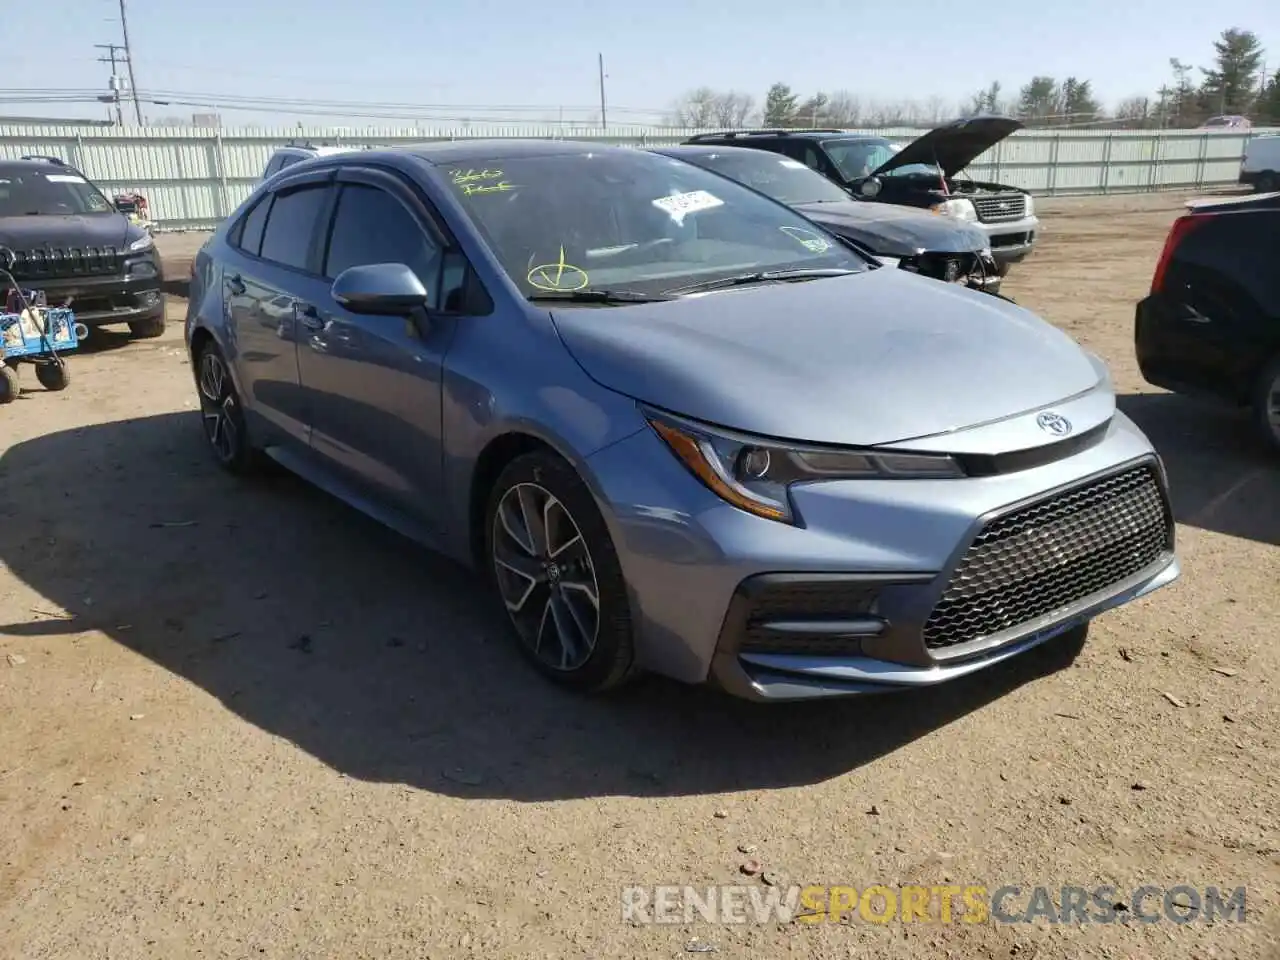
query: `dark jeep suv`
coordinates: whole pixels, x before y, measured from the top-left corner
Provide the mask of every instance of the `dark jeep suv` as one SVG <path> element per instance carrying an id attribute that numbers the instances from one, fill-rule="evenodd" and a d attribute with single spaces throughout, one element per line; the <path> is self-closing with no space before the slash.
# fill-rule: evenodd
<path id="1" fill-rule="evenodd" d="M 117 209 L 82 173 L 55 158 L 28 157 L 18 161 L 0 160 L 0 246 L 10 248 L 16 257 L 11 270 L 15 280 L 25 288 L 43 291 L 50 305 L 68 305 L 74 310 L 78 321 L 89 327 L 126 323 L 134 337 L 159 336 L 165 328 L 162 265 L 150 234 Z"/>
<path id="2" fill-rule="evenodd" d="M 684 142 L 690 144 L 746 147 L 780 153 L 813 168 L 859 199 L 926 209 L 977 227 L 987 235 L 993 256 L 1002 275 L 1032 252 L 1039 224 L 1030 193 L 1017 187 L 973 180 L 959 175 L 984 152 L 1023 127 L 1015 118 L 987 115 L 956 120 L 935 129 L 901 148 L 882 137 L 830 129 L 733 131 L 698 135 Z"/>

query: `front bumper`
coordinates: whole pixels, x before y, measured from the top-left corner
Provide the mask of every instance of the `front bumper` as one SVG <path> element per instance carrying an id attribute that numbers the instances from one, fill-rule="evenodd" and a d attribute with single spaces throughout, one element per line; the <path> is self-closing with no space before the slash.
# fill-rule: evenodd
<path id="1" fill-rule="evenodd" d="M 164 315 L 164 296 L 162 290 L 162 277 L 157 273 L 156 277 L 134 278 L 122 275 L 78 277 L 65 279 L 40 279 L 20 280 L 24 287 L 44 291 L 49 305 L 68 304 L 75 314 L 77 321 L 89 327 L 127 323 L 155 319 Z"/>
<path id="2" fill-rule="evenodd" d="M 754 700 L 792 700 L 898 690 L 944 682 L 996 664 L 1097 615 L 1171 583 L 1179 574 L 1163 472 L 1147 439 L 1123 414 L 1089 424 L 1090 398 L 1056 407 L 1092 438 L 1066 457 L 1011 472 L 956 480 L 833 481 L 796 488 L 794 498 L 802 527 L 757 518 L 724 504 L 689 475 L 655 436 L 645 430 L 592 456 L 593 478 L 631 591 L 640 666 L 689 682 L 712 682 L 733 694 Z M 1107 543 L 1119 559 L 1099 553 L 1097 528 L 1054 527 L 1040 540 L 1007 547 L 1048 567 L 1024 578 L 1035 590 L 1011 600 L 993 588 L 959 612 L 956 590 L 978 579 L 973 563 L 998 565 L 1004 546 L 979 543 L 979 538 L 1011 510 L 1038 510 L 1043 503 L 1140 470 L 1150 475 L 1140 506 L 1152 523 L 1157 502 L 1163 526 L 1140 546 Z M 1087 514 L 1108 520 L 1107 535 L 1124 528 L 1128 517 Z M 1019 612 L 997 623 L 988 616 L 995 609 Z"/>
<path id="3" fill-rule="evenodd" d="M 1018 220 L 992 223 L 976 222 L 972 224 L 982 230 L 987 236 L 990 242 L 992 254 L 997 263 L 1004 264 L 1021 262 L 1031 253 L 1034 247 L 1040 224 L 1039 218 L 1033 215 Z"/>

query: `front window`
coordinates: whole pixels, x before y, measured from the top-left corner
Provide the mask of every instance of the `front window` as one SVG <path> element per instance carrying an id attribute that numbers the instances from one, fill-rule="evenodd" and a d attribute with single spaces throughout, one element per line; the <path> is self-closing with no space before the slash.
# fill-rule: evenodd
<path id="1" fill-rule="evenodd" d="M 702 153 L 686 155 L 681 158 L 724 175 L 788 205 L 839 201 L 849 201 L 849 194 L 799 161 L 791 158 L 753 150 L 744 150 L 740 153 Z"/>
<path id="2" fill-rule="evenodd" d="M 49 171 L 29 169 L 0 171 L 0 217 L 14 217 L 44 215 L 81 215 L 113 212 L 113 208 L 104 195 L 81 175 L 55 168 Z"/>
<path id="3" fill-rule="evenodd" d="M 529 296 L 585 290 L 623 291 L 648 296 L 677 295 L 684 287 L 749 273 L 786 270 L 864 271 L 868 264 L 826 232 L 779 204 L 718 175 L 671 158 L 639 150 L 608 150 L 601 152 L 479 160 L 440 169 L 512 280 Z"/>
<path id="4" fill-rule="evenodd" d="M 856 140 L 824 140 L 824 148 L 846 180 L 854 180 L 869 176 L 900 151 L 900 147 L 883 138 L 867 138 Z M 910 164 L 887 172 L 885 176 L 928 176 L 935 179 L 940 177 L 939 168 L 930 164 Z"/>

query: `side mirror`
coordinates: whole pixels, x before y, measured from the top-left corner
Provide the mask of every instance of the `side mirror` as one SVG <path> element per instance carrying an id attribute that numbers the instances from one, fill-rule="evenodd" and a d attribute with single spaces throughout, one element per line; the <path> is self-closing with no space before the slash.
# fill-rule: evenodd
<path id="1" fill-rule="evenodd" d="M 427 291 L 415 273 L 406 265 L 399 263 L 382 263 L 351 267 L 341 273 L 334 281 L 331 288 L 332 297 L 339 305 L 353 313 L 403 317 L 427 305 Z"/>
<path id="2" fill-rule="evenodd" d="M 869 177 L 863 180 L 859 186 L 859 191 L 862 196 L 868 199 L 874 199 L 881 191 L 882 185 L 878 177 Z"/>

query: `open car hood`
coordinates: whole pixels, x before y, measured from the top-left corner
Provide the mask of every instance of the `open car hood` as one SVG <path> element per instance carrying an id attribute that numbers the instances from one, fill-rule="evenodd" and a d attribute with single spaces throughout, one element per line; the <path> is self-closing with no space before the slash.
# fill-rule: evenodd
<path id="1" fill-rule="evenodd" d="M 1024 126 L 1021 122 L 1009 117 L 988 115 L 956 120 L 935 129 L 908 144 L 873 172 L 873 176 L 881 175 L 898 168 L 914 164 L 937 165 L 947 177 L 955 176 L 983 153 Z"/>

